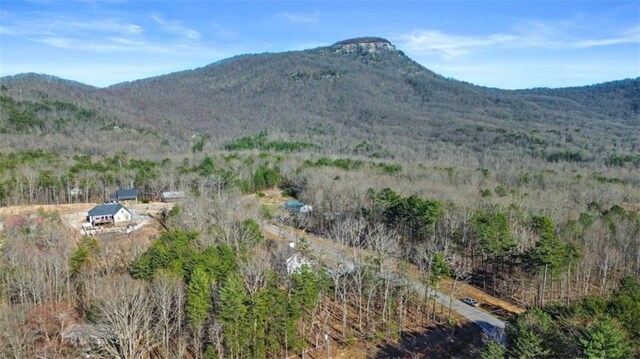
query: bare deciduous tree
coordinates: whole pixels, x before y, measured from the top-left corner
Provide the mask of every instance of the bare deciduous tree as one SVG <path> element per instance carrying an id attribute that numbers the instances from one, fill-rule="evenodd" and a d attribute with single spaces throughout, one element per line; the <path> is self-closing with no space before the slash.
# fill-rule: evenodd
<path id="1" fill-rule="evenodd" d="M 173 343 L 172 342 L 173 337 L 181 334 L 181 329 L 179 319 L 184 304 L 183 285 L 182 279 L 171 273 L 165 272 L 159 272 L 154 278 L 151 287 L 153 298 L 153 303 L 156 309 L 158 325 L 161 329 L 159 330 L 162 342 L 162 352 L 165 358 L 171 357 Z"/>
<path id="2" fill-rule="evenodd" d="M 158 336 L 158 327 L 154 317 L 154 308 L 152 296 L 146 283 L 132 279 L 125 275 L 106 278 L 98 278 L 90 284 L 96 288 L 93 292 L 97 296 L 93 298 L 97 310 L 96 315 L 98 324 L 103 325 L 104 330 L 100 331 L 105 344 L 103 348 L 107 354 L 113 357 L 127 359 L 139 358 L 147 354 L 161 342 Z"/>

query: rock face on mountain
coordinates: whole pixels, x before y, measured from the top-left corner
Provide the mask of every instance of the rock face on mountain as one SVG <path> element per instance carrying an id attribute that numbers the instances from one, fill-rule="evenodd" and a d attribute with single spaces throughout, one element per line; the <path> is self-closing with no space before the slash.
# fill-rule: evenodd
<path id="1" fill-rule="evenodd" d="M 373 54 L 389 52 L 396 52 L 397 50 L 395 46 L 389 41 L 385 39 L 376 37 L 362 37 L 341 41 L 336 43 L 332 46 L 336 52 L 343 53 L 350 53 Z"/>

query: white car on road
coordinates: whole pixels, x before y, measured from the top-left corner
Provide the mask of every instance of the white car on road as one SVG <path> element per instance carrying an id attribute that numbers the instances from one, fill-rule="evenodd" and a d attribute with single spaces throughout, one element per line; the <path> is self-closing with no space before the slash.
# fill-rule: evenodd
<path id="1" fill-rule="evenodd" d="M 473 307 L 475 307 L 479 306 L 480 303 L 479 303 L 475 300 L 471 298 L 467 297 L 465 298 L 460 299 L 463 303 L 467 304 Z"/>

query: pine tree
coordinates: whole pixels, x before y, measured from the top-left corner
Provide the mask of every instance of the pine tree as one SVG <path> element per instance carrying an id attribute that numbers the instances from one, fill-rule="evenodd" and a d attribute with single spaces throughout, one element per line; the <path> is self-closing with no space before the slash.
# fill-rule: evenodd
<path id="1" fill-rule="evenodd" d="M 493 340 L 490 340 L 485 343 L 485 347 L 481 350 L 480 355 L 482 359 L 504 359 L 506 354 L 506 350 L 505 346 Z"/>
<path id="2" fill-rule="evenodd" d="M 433 260 L 431 268 L 430 278 L 430 285 L 434 288 L 432 289 L 438 290 L 439 282 L 445 277 L 449 277 L 451 270 L 445 259 L 444 254 L 439 252 L 435 252 L 433 256 Z M 436 312 L 436 296 L 433 296 L 433 317 L 435 320 Z"/>
<path id="3" fill-rule="evenodd" d="M 248 312 L 247 301 L 247 295 L 241 279 L 237 274 L 233 273 L 228 276 L 224 285 L 220 288 L 219 295 L 220 301 L 219 318 L 224 328 L 225 336 L 225 343 L 231 357 L 241 357 L 244 352 L 245 347 L 249 341 L 250 329 L 247 325 L 247 316 Z"/>
<path id="4" fill-rule="evenodd" d="M 540 295 L 540 305 L 544 304 L 545 292 L 548 276 L 555 278 L 561 271 L 565 270 L 580 258 L 580 249 L 576 243 L 564 243 L 555 233 L 555 227 L 551 219 L 545 216 L 532 217 L 532 230 L 540 236 L 534 247 L 527 251 L 524 256 L 525 262 L 528 270 L 532 273 L 542 273 L 542 283 Z"/>
<path id="5" fill-rule="evenodd" d="M 187 316 L 193 329 L 200 328 L 207 316 L 212 306 L 211 299 L 211 291 L 209 281 L 209 277 L 206 272 L 201 266 L 197 266 L 193 271 L 187 287 L 187 306 L 186 310 Z"/>
<path id="6" fill-rule="evenodd" d="M 89 264 L 92 258 L 98 253 L 99 249 L 99 245 L 94 237 L 84 237 L 75 251 L 73 253 L 70 259 L 70 273 L 73 275 L 77 274 L 82 268 Z"/>
<path id="7" fill-rule="evenodd" d="M 433 255 L 433 263 L 431 269 L 431 274 L 430 279 L 432 287 L 433 285 L 437 289 L 439 283 L 443 277 L 449 277 L 451 270 L 449 266 L 446 261 L 443 253 L 438 252 Z"/>
<path id="8" fill-rule="evenodd" d="M 514 341 L 510 357 L 525 359 L 535 359 L 544 358 L 549 355 L 550 351 L 543 346 L 544 339 L 542 337 L 531 330 L 523 330 Z"/>
<path id="9" fill-rule="evenodd" d="M 632 338 L 640 342 L 640 279 L 635 276 L 631 275 L 621 279 L 619 288 L 616 292 L 609 305 L 611 314 L 617 319 L 622 322 Z"/>
<path id="10" fill-rule="evenodd" d="M 502 212 L 496 212 L 478 211 L 473 218 L 472 225 L 480 241 L 481 250 L 486 254 L 490 254 L 496 256 L 502 256 L 508 254 L 515 246 L 515 241 L 510 231 L 508 218 L 506 214 Z"/>
<path id="11" fill-rule="evenodd" d="M 539 309 L 534 309 L 517 317 L 506 329 L 508 337 L 508 357 L 519 358 L 543 358 L 551 356 L 551 349 L 547 346 L 551 343 L 551 339 L 555 334 L 553 328 L 553 321 L 550 315 Z"/>
<path id="12" fill-rule="evenodd" d="M 267 287 L 267 294 L 269 310 L 268 324 L 266 328 L 265 345 L 268 353 L 274 354 L 280 352 L 284 346 L 285 352 L 289 352 L 293 348 L 297 348 L 298 339 L 296 333 L 296 325 L 297 319 L 303 314 L 298 310 L 297 306 L 292 304 L 290 299 L 284 291 L 274 286 Z"/>
<path id="13" fill-rule="evenodd" d="M 608 318 L 602 318 L 601 320 L 597 320 L 593 325 L 585 330 L 583 338 L 580 339 L 580 343 L 586 358 L 591 359 L 596 359 L 605 358 L 609 359 L 628 358 L 630 351 L 630 347 L 625 341 L 625 335 L 619 325 Z"/>
<path id="14" fill-rule="evenodd" d="M 319 299 L 322 292 L 327 290 L 327 285 L 326 278 L 319 272 L 307 265 L 303 265 L 299 270 L 292 274 L 292 300 L 301 310 L 310 309 L 314 307 Z"/>
<path id="15" fill-rule="evenodd" d="M 269 327 L 272 323 L 270 316 L 273 309 L 270 304 L 269 291 L 268 289 L 262 289 L 249 298 L 250 306 L 247 316 L 247 324 L 249 325 L 251 354 L 251 357 L 262 358 L 267 356 L 268 344 L 268 331 Z"/>
<path id="16" fill-rule="evenodd" d="M 263 237 L 260 226 L 254 219 L 249 218 L 243 221 L 241 227 L 242 236 L 243 242 L 249 243 L 249 247 L 251 247 L 261 243 L 264 239 L 264 235 Z"/>

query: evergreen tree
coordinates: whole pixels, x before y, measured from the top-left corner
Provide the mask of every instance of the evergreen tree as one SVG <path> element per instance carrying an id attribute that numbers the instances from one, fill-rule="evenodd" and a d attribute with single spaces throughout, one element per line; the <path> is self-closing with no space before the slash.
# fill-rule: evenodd
<path id="1" fill-rule="evenodd" d="M 321 293 L 327 290 L 327 278 L 321 273 L 315 270 L 308 265 L 303 265 L 300 269 L 291 275 L 293 283 L 292 286 L 292 301 L 297 305 L 300 310 L 310 309 L 314 307 L 319 299 L 320 299 Z"/>
<path id="2" fill-rule="evenodd" d="M 249 325 L 251 356 L 258 358 L 266 357 L 268 352 L 269 332 L 269 328 L 272 322 L 270 317 L 273 309 L 270 304 L 269 291 L 268 289 L 262 289 L 249 298 L 248 299 L 250 303 L 247 315 L 247 322 Z"/>
<path id="3" fill-rule="evenodd" d="M 380 215 L 386 224 L 395 228 L 401 228 L 405 230 L 405 235 L 412 240 L 424 240 L 424 238 L 435 231 L 435 225 L 442 215 L 443 211 L 443 204 L 439 201 L 432 201 L 421 198 L 415 195 L 407 197 L 403 197 L 391 189 L 386 188 L 377 193 L 372 190 L 369 193 L 376 205 L 376 214 Z"/>
<path id="4" fill-rule="evenodd" d="M 586 358 L 591 359 L 598 359 L 603 358 L 612 359 L 625 358 L 629 357 L 630 347 L 625 341 L 625 335 L 618 324 L 609 318 L 603 318 L 597 321 L 590 327 L 585 330 L 583 338 L 580 339 L 580 343 Z"/>
<path id="5" fill-rule="evenodd" d="M 506 329 L 508 338 L 507 351 L 509 357 L 518 358 L 543 358 L 551 356 L 552 352 L 548 346 L 553 341 L 551 340 L 556 334 L 553 327 L 553 321 L 550 315 L 539 309 L 535 309 L 518 316 Z"/>
<path id="6" fill-rule="evenodd" d="M 203 159 L 198 168 L 201 175 L 205 177 L 211 176 L 215 171 L 215 166 L 213 160 L 210 156 L 208 156 Z"/>
<path id="7" fill-rule="evenodd" d="M 255 174 L 253 178 L 253 187 L 254 191 L 259 191 L 265 189 L 267 186 L 267 184 L 264 177 L 264 171 L 262 167 L 260 167 Z"/>
<path id="8" fill-rule="evenodd" d="M 532 249 L 527 252 L 525 256 L 528 267 L 531 271 L 536 272 L 546 269 L 555 275 L 565 266 L 566 262 L 565 257 L 567 248 L 563 242 L 556 236 L 551 233 L 543 233 L 538 241 Z"/>
<path id="9" fill-rule="evenodd" d="M 186 290 L 187 300 L 186 314 L 191 326 L 195 329 L 199 328 L 207 317 L 212 306 L 211 299 L 211 292 L 209 278 L 204 268 L 198 265 L 193 271 Z"/>
<path id="10" fill-rule="evenodd" d="M 480 353 L 481 359 L 504 359 L 506 354 L 506 350 L 505 346 L 493 340 L 488 340 L 483 348 Z"/>
<path id="11" fill-rule="evenodd" d="M 198 264 L 201 257 L 194 243 L 198 236 L 198 232 L 189 232 L 177 229 L 163 233 L 159 239 L 153 242 L 147 251 L 136 259 L 130 266 L 129 271 L 134 278 L 138 278 L 150 280 L 158 269 L 169 269 L 181 276 L 188 282 L 194 267 Z"/>
<path id="12" fill-rule="evenodd" d="M 540 295 L 540 304 L 544 304 L 544 295 L 549 273 L 554 278 L 560 273 L 578 261 L 581 255 L 580 250 L 577 244 L 573 242 L 565 243 L 555 234 L 555 227 L 551 219 L 545 216 L 532 217 L 532 230 L 540 236 L 534 247 L 527 251 L 524 255 L 525 265 L 529 272 L 534 273 L 542 273 L 542 283 Z"/>
<path id="13" fill-rule="evenodd" d="M 260 226 L 254 219 L 249 218 L 243 221 L 241 227 L 242 238 L 244 242 L 245 242 L 251 247 L 261 243 L 264 239 L 264 235 L 263 237 Z"/>
<path id="14" fill-rule="evenodd" d="M 94 237 L 86 237 L 82 239 L 77 248 L 73 253 L 70 259 L 70 271 L 71 275 L 74 275 L 80 271 L 84 267 L 88 265 L 93 257 L 98 253 L 99 249 L 99 245 Z"/>
<path id="15" fill-rule="evenodd" d="M 432 287 L 433 285 L 437 289 L 441 279 L 450 275 L 451 270 L 449 266 L 446 261 L 443 253 L 438 252 L 433 255 L 433 263 L 431 269 L 431 274 L 430 279 Z"/>
<path id="16" fill-rule="evenodd" d="M 266 338 L 266 344 L 267 352 L 272 353 L 276 353 L 281 352 L 283 345 L 287 352 L 295 352 L 297 348 L 305 344 L 297 337 L 297 321 L 302 315 L 298 305 L 294 305 L 291 300 L 284 291 L 274 286 L 267 288 L 268 295 L 269 311 L 269 315 Z"/>
<path id="17" fill-rule="evenodd" d="M 227 276 L 238 268 L 238 260 L 236 252 L 228 244 L 223 244 L 211 247 L 206 253 L 210 253 L 210 265 L 209 267 L 211 275 L 219 282 L 224 282 Z"/>
<path id="18" fill-rule="evenodd" d="M 275 167 L 276 168 L 266 168 L 264 171 L 263 176 L 267 187 L 272 187 L 276 185 L 277 185 L 280 180 L 280 172 L 279 168 Z"/>
<path id="19" fill-rule="evenodd" d="M 546 233 L 553 234 L 555 230 L 555 226 L 552 220 L 547 216 L 534 216 L 531 221 L 531 225 L 532 229 L 536 234 L 541 235 Z"/>
<path id="20" fill-rule="evenodd" d="M 640 342 L 640 279 L 635 276 L 631 275 L 624 278 L 620 281 L 620 285 L 613 297 L 609 305 L 609 312 L 622 323 L 629 333 L 632 338 L 638 342 Z"/>
<path id="21" fill-rule="evenodd" d="M 515 241 L 511 233 L 509 226 L 509 221 L 507 215 L 503 212 L 477 211 L 472 220 L 472 226 L 480 241 L 480 247 L 483 253 L 498 256 L 502 256 L 508 254 L 515 246 Z"/>
<path id="22" fill-rule="evenodd" d="M 428 235 L 435 231 L 435 225 L 442 215 L 443 209 L 443 204 L 439 201 L 430 201 L 414 195 L 402 200 L 402 203 L 404 215 L 409 223 L 411 232 L 410 236 L 415 239 L 422 240 Z"/>
<path id="23" fill-rule="evenodd" d="M 225 336 L 225 343 L 231 357 L 242 357 L 246 345 L 249 343 L 248 336 L 251 332 L 247 320 L 248 309 L 247 304 L 247 295 L 241 279 L 237 274 L 233 273 L 228 276 L 226 281 L 219 291 L 220 306 L 218 315 L 224 328 Z"/>
<path id="24" fill-rule="evenodd" d="M 550 351 L 543 346 L 544 341 L 541 336 L 531 330 L 522 330 L 514 341 L 510 353 L 510 357 L 525 359 L 536 359 L 548 357 Z"/>
<path id="25" fill-rule="evenodd" d="M 431 275 L 429 276 L 430 284 L 433 288 L 433 289 L 438 290 L 439 284 L 442 278 L 450 276 L 451 270 L 445 259 L 444 254 L 439 252 L 435 252 L 433 256 L 433 260 L 431 268 Z M 435 320 L 436 312 L 436 297 L 434 294 L 433 299 L 433 317 Z"/>
<path id="26" fill-rule="evenodd" d="M 471 225 L 479 241 L 479 247 L 483 256 L 482 261 L 485 271 L 488 271 L 487 267 L 488 259 L 491 259 L 492 267 L 492 274 L 493 291 L 495 295 L 497 278 L 497 274 L 502 271 L 504 265 L 505 257 L 511 254 L 516 245 L 515 241 L 510 229 L 509 220 L 506 213 L 502 212 L 486 211 L 480 210 L 474 214 Z M 486 287 L 486 277 L 483 275 L 483 287 Z"/>

